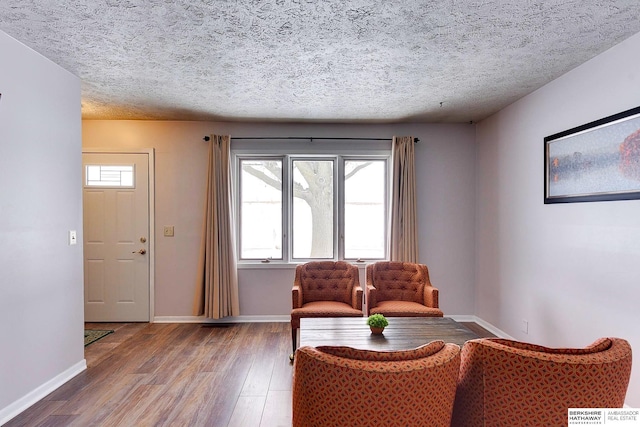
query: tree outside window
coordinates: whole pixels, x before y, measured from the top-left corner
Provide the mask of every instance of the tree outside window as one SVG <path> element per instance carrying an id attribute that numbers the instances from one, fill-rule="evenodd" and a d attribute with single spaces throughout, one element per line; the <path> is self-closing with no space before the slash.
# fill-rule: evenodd
<path id="1" fill-rule="evenodd" d="M 374 158 L 345 159 L 338 156 L 317 158 L 307 156 L 298 158 L 263 159 L 255 158 L 240 158 L 240 254 L 240 259 L 288 259 L 287 254 L 283 252 L 283 246 L 291 246 L 291 259 L 381 259 L 385 257 L 386 191 L 386 159 Z M 292 236 L 287 240 L 286 233 L 282 233 L 283 222 L 287 230 L 289 222 Z M 284 194 L 289 194 L 289 210 L 283 202 Z M 283 165 L 292 169 L 284 174 Z M 290 185 L 282 180 L 290 176 Z M 335 256 L 335 248 L 339 248 L 339 257 Z M 336 167 L 340 172 L 336 181 Z"/>

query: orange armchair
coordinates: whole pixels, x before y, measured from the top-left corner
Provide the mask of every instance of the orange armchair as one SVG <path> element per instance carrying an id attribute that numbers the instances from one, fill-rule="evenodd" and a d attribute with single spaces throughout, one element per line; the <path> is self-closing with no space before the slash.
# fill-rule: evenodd
<path id="1" fill-rule="evenodd" d="M 434 341 L 416 349 L 403 351 L 385 352 L 358 350 L 347 347 L 302 347 L 296 351 L 294 366 L 293 389 L 293 427 L 303 427 L 346 426 L 353 427 L 376 426 L 449 427 L 450 423 L 460 362 L 460 347 L 454 344 L 446 344 L 442 341 Z"/>
<path id="2" fill-rule="evenodd" d="M 296 350 L 297 344 L 297 332 L 300 326 L 300 319 L 304 317 L 363 317 L 362 299 L 363 291 L 360 285 L 358 267 L 343 261 L 318 261 L 297 265 L 292 293 L 291 330 L 293 352 L 292 357 Z"/>
<path id="3" fill-rule="evenodd" d="M 429 277 L 427 266 L 423 264 L 400 262 L 390 262 L 384 261 L 368 265 L 366 271 L 366 299 L 368 306 L 368 314 L 374 314 L 379 313 L 389 317 L 442 317 L 443 313 L 439 308 L 438 289 L 432 286 Z"/>
<path id="4" fill-rule="evenodd" d="M 568 426 L 568 408 L 610 408 L 623 406 L 630 377 L 632 358 L 630 345 L 626 340 L 615 338 L 602 338 L 583 349 L 556 349 L 504 339 L 487 338 L 468 341 L 464 346 L 453 414 L 452 427 L 515 426 Z"/>

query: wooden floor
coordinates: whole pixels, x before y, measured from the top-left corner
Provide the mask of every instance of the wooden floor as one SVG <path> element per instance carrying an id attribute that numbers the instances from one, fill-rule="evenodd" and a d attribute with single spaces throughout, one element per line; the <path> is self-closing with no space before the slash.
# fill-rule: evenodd
<path id="1" fill-rule="evenodd" d="M 288 358 L 291 343 L 289 323 L 250 323 L 215 326 L 196 324 L 157 324 L 135 323 L 113 324 L 86 324 L 86 329 L 115 329 L 114 333 L 84 348 L 88 369 L 6 424 L 7 427 L 23 426 L 203 426 L 275 427 L 291 425 L 291 381 L 292 367 Z M 475 324 L 463 323 L 481 337 L 492 335 Z"/>

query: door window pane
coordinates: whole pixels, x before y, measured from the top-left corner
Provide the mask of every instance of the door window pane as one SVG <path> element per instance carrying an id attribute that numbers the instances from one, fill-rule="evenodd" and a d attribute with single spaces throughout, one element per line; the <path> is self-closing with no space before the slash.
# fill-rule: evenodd
<path id="1" fill-rule="evenodd" d="M 359 161 L 345 160 L 344 165 L 345 188 L 344 201 L 344 256 L 348 259 L 382 259 L 385 255 L 385 206 L 386 188 L 385 182 L 386 174 L 384 160 L 373 160 Z"/>
<path id="2" fill-rule="evenodd" d="M 269 159 L 240 160 L 240 256 L 243 259 L 282 259 L 282 161 Z"/>
<path id="3" fill-rule="evenodd" d="M 134 165 L 86 165 L 85 174 L 86 174 L 85 187 L 119 187 L 134 188 Z"/>
<path id="4" fill-rule="evenodd" d="M 334 258 L 334 191 L 333 176 L 334 164 L 333 160 L 293 160 L 293 219 L 292 223 L 293 245 L 293 258 Z"/>

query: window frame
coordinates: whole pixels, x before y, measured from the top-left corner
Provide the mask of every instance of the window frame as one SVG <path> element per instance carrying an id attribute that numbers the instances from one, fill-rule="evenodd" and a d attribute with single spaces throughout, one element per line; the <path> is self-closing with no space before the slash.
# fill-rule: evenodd
<path id="1" fill-rule="evenodd" d="M 237 240 L 236 256 L 238 261 L 253 263 L 284 262 L 287 258 L 288 248 L 287 244 L 288 240 L 287 236 L 289 232 L 287 228 L 287 218 L 285 214 L 289 209 L 288 202 L 288 194 L 289 190 L 286 184 L 289 180 L 288 175 L 289 168 L 286 164 L 287 160 L 284 155 L 262 155 L 258 156 L 248 155 L 244 155 L 236 156 L 232 155 L 233 159 L 233 165 L 232 169 L 233 177 L 234 206 L 236 214 L 234 216 L 234 227 L 236 232 Z M 242 214 L 241 191 L 241 175 L 242 171 L 240 165 L 243 160 L 263 160 L 272 161 L 276 160 L 280 161 L 282 165 L 281 178 L 282 183 L 281 188 L 282 205 L 281 210 L 281 228 L 282 232 L 281 241 L 281 258 L 241 258 L 242 244 L 242 229 L 241 224 Z"/>
<path id="2" fill-rule="evenodd" d="M 338 202 L 339 204 L 338 209 L 341 214 L 338 219 L 340 223 L 338 231 L 339 233 L 337 239 L 340 246 L 339 251 L 340 259 L 355 262 L 378 261 L 388 259 L 389 251 L 390 247 L 389 242 L 389 227 L 391 200 L 390 198 L 391 174 L 390 164 L 391 160 L 391 153 L 389 152 L 388 156 L 374 155 L 342 155 L 338 162 L 339 166 L 339 176 L 344 178 L 345 170 L 345 161 L 384 161 L 384 186 L 385 184 L 383 199 L 385 201 L 384 214 L 384 221 L 383 233 L 384 239 L 383 258 L 377 258 L 370 257 L 360 258 L 346 258 L 346 242 L 345 244 L 346 220 L 346 200 L 345 179 L 340 179 L 338 183 L 340 196 Z"/>
<path id="3" fill-rule="evenodd" d="M 286 182 L 290 189 L 288 193 L 289 215 L 283 221 L 288 224 L 288 244 L 289 248 L 288 257 L 289 262 L 294 263 L 302 263 L 312 261 L 328 261 L 340 259 L 340 255 L 338 251 L 337 233 L 339 233 L 339 222 L 340 213 L 338 204 L 339 196 L 339 191 L 338 186 L 339 180 L 338 167 L 339 159 L 337 155 L 329 155 L 325 154 L 313 155 L 285 155 L 288 161 L 288 172 L 290 176 L 293 172 L 293 165 L 295 161 L 332 161 L 333 196 L 333 227 L 332 225 L 333 237 L 332 248 L 333 256 L 324 258 L 294 257 L 293 226 L 294 228 L 294 194 L 293 187 L 294 181 L 293 176 Z"/>
<path id="4" fill-rule="evenodd" d="M 333 261 L 344 260 L 350 262 L 359 262 L 377 261 L 387 259 L 389 251 L 388 232 L 390 209 L 391 157 L 391 143 L 369 147 L 372 142 L 344 148 L 344 144 L 323 144 L 319 147 L 308 147 L 309 143 L 296 143 L 270 144 L 269 148 L 264 147 L 264 142 L 259 144 L 240 144 L 240 148 L 232 146 L 232 181 L 233 185 L 235 230 L 238 241 L 236 249 L 238 267 L 263 266 L 276 266 L 296 265 L 311 261 Z M 241 258 L 241 240 L 242 236 L 241 211 L 242 197 L 240 190 L 241 161 L 248 160 L 281 160 L 283 165 L 282 176 L 282 259 Z M 292 173 L 294 160 L 333 160 L 333 189 L 333 258 L 293 258 L 293 180 Z M 380 258 L 345 258 L 345 242 L 344 238 L 345 228 L 345 182 L 344 177 L 345 161 L 369 161 L 384 161 L 385 184 L 384 193 L 385 206 L 384 211 L 384 256 Z"/>

